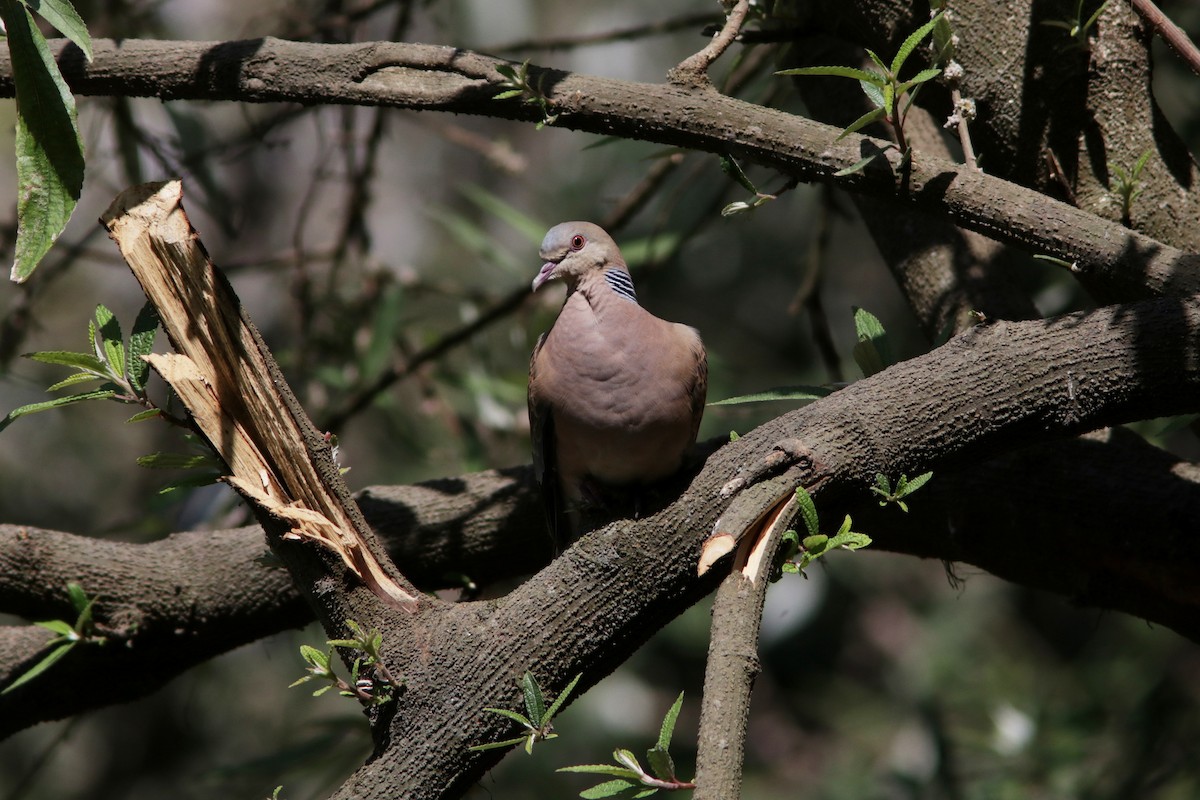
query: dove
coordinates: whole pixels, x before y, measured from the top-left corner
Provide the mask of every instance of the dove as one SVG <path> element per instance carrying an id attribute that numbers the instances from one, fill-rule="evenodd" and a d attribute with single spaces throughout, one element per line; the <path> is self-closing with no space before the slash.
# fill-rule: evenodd
<path id="1" fill-rule="evenodd" d="M 696 439 L 707 391 L 707 354 L 697 331 L 688 326 L 659 319 L 639 304 L 629 270 L 614 240 L 600 227 L 590 222 L 564 222 L 548 230 L 539 251 L 544 263 L 531 284 L 534 292 L 549 281 L 561 280 L 567 287 L 566 299 L 552 327 L 539 338 L 530 360 L 528 402 L 535 474 L 542 488 L 552 533 L 560 544 L 581 533 L 581 511 L 588 506 L 603 505 L 605 487 L 640 487 L 668 478 L 679 470 Z"/>

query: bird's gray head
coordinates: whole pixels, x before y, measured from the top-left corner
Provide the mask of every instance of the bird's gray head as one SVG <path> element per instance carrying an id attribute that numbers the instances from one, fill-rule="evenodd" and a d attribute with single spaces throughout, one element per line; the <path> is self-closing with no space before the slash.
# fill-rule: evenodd
<path id="1" fill-rule="evenodd" d="M 531 285 L 534 291 L 548 281 L 561 278 L 566 281 L 569 287 L 574 288 L 582 276 L 590 270 L 616 268 L 627 270 L 619 249 L 611 237 L 601 227 L 589 222 L 573 221 L 558 224 L 548 231 L 538 252 L 544 263 Z"/>

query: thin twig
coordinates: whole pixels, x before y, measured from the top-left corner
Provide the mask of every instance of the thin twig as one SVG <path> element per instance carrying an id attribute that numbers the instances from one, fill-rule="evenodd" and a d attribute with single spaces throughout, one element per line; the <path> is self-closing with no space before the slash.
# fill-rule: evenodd
<path id="1" fill-rule="evenodd" d="M 969 123 L 968 115 L 965 111 L 961 91 L 956 84 L 951 87 L 951 97 L 957 119 L 957 129 L 964 158 L 964 163 L 968 168 L 979 171 L 968 127 Z"/>
<path id="2" fill-rule="evenodd" d="M 497 47 L 489 48 L 489 52 L 501 54 L 523 51 L 550 51 L 605 44 L 613 42 L 624 41 L 671 33 L 680 30 L 699 26 L 711 21 L 715 15 L 711 11 L 630 27 L 595 33 L 555 38 L 533 39 L 521 40 Z"/>
<path id="3" fill-rule="evenodd" d="M 1156 34 L 1184 60 L 1195 74 L 1200 75 L 1200 52 L 1184 31 L 1172 21 L 1150 0 L 1131 0 L 1132 6 L 1152 28 Z"/>
<path id="4" fill-rule="evenodd" d="M 722 29 L 704 48 L 686 59 L 668 72 L 668 80 L 672 83 L 683 85 L 692 88 L 701 88 L 712 85 L 707 76 L 707 70 L 725 51 L 736 39 L 745 20 L 749 7 L 749 0 L 737 0 L 736 4 L 730 12 Z"/>

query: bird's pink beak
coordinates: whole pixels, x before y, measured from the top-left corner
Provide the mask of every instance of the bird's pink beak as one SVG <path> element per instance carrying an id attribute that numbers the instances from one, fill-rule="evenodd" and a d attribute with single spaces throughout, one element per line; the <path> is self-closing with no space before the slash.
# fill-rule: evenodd
<path id="1" fill-rule="evenodd" d="M 532 291 L 536 291 L 540 286 L 552 278 L 554 271 L 558 265 L 556 262 L 545 262 L 532 282 Z"/>

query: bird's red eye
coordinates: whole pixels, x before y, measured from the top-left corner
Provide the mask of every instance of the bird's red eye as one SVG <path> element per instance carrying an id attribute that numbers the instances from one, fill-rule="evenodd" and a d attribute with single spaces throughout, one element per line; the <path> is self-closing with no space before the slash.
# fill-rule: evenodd
<path id="1" fill-rule="evenodd" d="M 570 246 L 572 250 L 578 251 L 582 249 L 586 243 L 586 240 L 584 236 L 577 234 L 571 238 Z"/>

